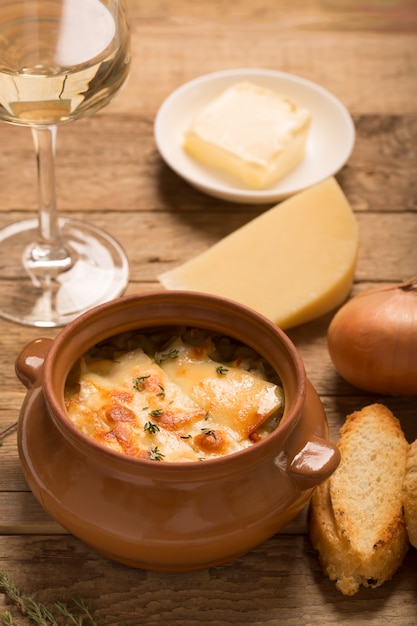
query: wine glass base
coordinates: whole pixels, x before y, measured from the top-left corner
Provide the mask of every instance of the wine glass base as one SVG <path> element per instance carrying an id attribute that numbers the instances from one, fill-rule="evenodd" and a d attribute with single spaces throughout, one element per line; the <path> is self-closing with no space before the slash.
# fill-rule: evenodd
<path id="1" fill-rule="evenodd" d="M 60 272 L 50 272 L 40 281 L 24 267 L 23 259 L 26 251 L 31 244 L 38 239 L 38 222 L 35 218 L 13 224 L 0 231 L 0 316 L 12 321 L 32 326 L 43 327 L 63 326 L 88 309 L 119 296 L 123 293 L 128 283 L 129 271 L 127 258 L 121 246 L 105 232 L 87 223 L 67 218 L 60 218 L 59 223 L 63 240 L 72 253 L 73 261 L 70 267 Z"/>

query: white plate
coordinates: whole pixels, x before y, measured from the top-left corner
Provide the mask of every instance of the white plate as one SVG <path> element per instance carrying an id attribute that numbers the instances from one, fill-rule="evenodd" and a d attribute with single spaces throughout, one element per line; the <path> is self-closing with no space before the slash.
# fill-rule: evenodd
<path id="1" fill-rule="evenodd" d="M 177 89 L 163 102 L 156 116 L 154 130 L 156 143 L 161 156 L 170 168 L 196 188 L 210 195 L 231 201 L 245 203 L 269 203 L 281 200 L 315 184 L 339 171 L 351 154 L 355 138 L 354 124 L 344 105 L 328 91 L 312 82 L 300 77 L 283 72 L 259 69 L 238 69 L 212 73 L 192 80 Z M 241 80 L 248 80 L 273 89 L 293 99 L 298 106 L 308 108 L 313 116 L 304 160 L 294 170 L 270 188 L 258 191 L 248 190 L 231 179 L 200 164 L 186 154 L 182 147 L 184 132 L 203 107 L 230 86 Z"/>

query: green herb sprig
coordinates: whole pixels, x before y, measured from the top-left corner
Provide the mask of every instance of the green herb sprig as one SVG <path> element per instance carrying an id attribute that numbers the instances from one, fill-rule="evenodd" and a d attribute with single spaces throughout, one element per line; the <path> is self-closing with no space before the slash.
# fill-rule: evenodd
<path id="1" fill-rule="evenodd" d="M 158 364 L 160 364 L 165 361 L 169 359 L 174 359 L 178 358 L 179 354 L 179 350 L 177 349 L 171 349 L 169 352 L 163 353 L 158 356 L 155 357 L 154 362 Z"/>
<path id="2" fill-rule="evenodd" d="M 156 395 L 156 396 L 161 398 L 165 398 L 165 389 L 160 383 L 158 386 L 160 390 Z"/>
<path id="3" fill-rule="evenodd" d="M 51 607 L 31 596 L 25 595 L 19 587 L 14 584 L 7 572 L 0 570 L 0 588 L 14 605 L 21 615 L 30 620 L 30 622 L 43 626 L 99 626 L 99 622 L 94 617 L 91 612 L 87 603 L 81 598 L 71 600 L 74 610 L 71 609 L 68 604 L 60 601 L 55 602 Z M 10 611 L 5 611 L 0 614 L 0 623 L 4 626 L 20 626 L 20 624 Z"/>
<path id="4" fill-rule="evenodd" d="M 149 459 L 153 461 L 162 461 L 165 455 L 161 453 L 158 447 L 156 445 L 156 447 L 150 450 L 149 453 Z"/>
<path id="5" fill-rule="evenodd" d="M 144 391 L 146 387 L 146 380 L 151 376 L 149 375 L 144 375 L 133 379 L 133 385 L 136 390 L 140 392 Z"/>
<path id="6" fill-rule="evenodd" d="M 149 433 L 150 434 L 154 434 L 160 430 L 159 426 L 156 423 L 149 421 L 145 423 L 144 427 L 144 431 Z"/>
<path id="7" fill-rule="evenodd" d="M 2 446 L 5 438 L 17 430 L 18 424 L 18 422 L 16 422 L 4 430 L 0 432 L 0 446 Z"/>
<path id="8" fill-rule="evenodd" d="M 203 434 L 204 434 L 207 436 L 211 436 L 215 439 L 217 439 L 215 430 L 207 428 L 202 428 L 201 430 Z"/>

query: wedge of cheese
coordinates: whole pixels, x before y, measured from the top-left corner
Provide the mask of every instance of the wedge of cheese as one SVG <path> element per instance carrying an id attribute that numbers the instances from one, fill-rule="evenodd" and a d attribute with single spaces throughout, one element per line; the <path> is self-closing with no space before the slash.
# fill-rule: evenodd
<path id="1" fill-rule="evenodd" d="M 249 306 L 265 315 L 284 329 L 309 321 L 335 308 L 346 298 L 352 286 L 358 253 L 358 225 L 353 212 L 343 192 L 335 179 L 331 177 L 281 203 L 257 217 L 198 256 L 182 265 L 159 276 L 160 283 L 169 289 L 184 289 L 205 292 L 229 298 Z"/>
<path id="2" fill-rule="evenodd" d="M 205 107 L 193 122 L 184 137 L 184 148 L 187 153 L 203 164 L 229 174 L 248 188 L 259 189 L 268 187 L 279 180 L 296 167 L 304 156 L 311 118 L 309 111 L 304 108 L 299 108 L 294 102 L 270 89 L 248 82 L 241 82 L 227 89 Z"/>

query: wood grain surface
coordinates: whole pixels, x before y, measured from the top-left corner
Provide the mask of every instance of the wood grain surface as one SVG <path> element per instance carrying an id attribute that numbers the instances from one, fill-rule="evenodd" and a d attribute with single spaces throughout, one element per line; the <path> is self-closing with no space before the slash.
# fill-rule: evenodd
<path id="1" fill-rule="evenodd" d="M 356 141 L 353 153 L 337 177 L 356 214 L 360 230 L 360 252 L 352 294 L 382 283 L 394 283 L 417 275 L 417 8 L 416 0 L 248 0 L 195 2 L 190 0 L 129 0 L 133 63 L 128 83 L 111 105 L 93 117 L 61 127 L 58 134 L 57 167 L 58 201 L 61 212 L 103 227 L 124 245 L 130 261 L 129 294 L 158 287 L 157 275 L 192 257 L 263 212 L 268 206 L 230 204 L 200 193 L 182 180 L 161 161 L 152 133 L 155 116 L 165 97 L 184 82 L 208 72 L 233 68 L 257 67 L 291 72 L 324 86 L 346 105 L 355 123 Z M 411 549 L 395 578 L 376 590 L 362 590 L 351 598 L 344 597 L 323 574 L 308 539 L 306 510 L 287 528 L 247 555 L 224 566 L 189 574 L 164 574 L 128 568 L 100 557 L 50 519 L 29 491 L 21 472 L 15 434 L 10 435 L 0 448 L 0 565 L 25 592 L 50 602 L 81 596 L 89 602 L 101 625 L 193 626 L 279 626 L 333 626 L 337 624 L 413 626 L 417 623 L 417 550 Z M 333 313 L 287 332 L 302 354 L 306 370 L 326 409 L 332 440 L 336 440 L 347 413 L 377 400 L 386 403 L 401 421 L 409 442 L 417 438 L 417 398 L 373 396 L 352 388 L 337 375 L 328 356 L 325 333 Z M 36 214 L 36 167 L 31 135 L 27 129 L 0 124 L 0 227 Z M 30 340 L 42 336 L 54 337 L 57 331 L 28 328 L 0 320 L 0 431 L 16 421 L 26 391 L 15 376 L 14 363 L 19 352 Z M 0 611 L 12 608 L 8 599 L 0 593 Z M 31 622 L 19 617 L 20 625 Z"/>

